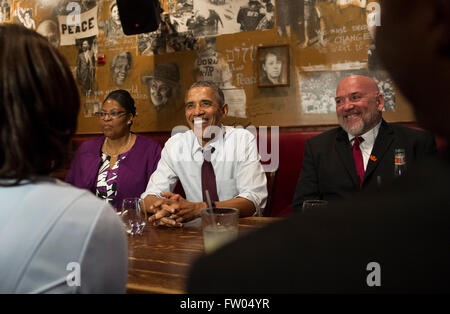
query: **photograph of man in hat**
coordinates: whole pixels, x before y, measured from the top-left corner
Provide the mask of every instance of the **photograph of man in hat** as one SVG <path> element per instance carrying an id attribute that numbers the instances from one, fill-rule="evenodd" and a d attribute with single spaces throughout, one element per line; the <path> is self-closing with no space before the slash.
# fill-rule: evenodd
<path id="1" fill-rule="evenodd" d="M 164 64 L 156 64 L 154 71 L 147 76 L 142 76 L 142 82 L 147 85 L 150 97 L 151 102 L 155 107 L 157 111 L 158 111 L 167 104 L 174 94 L 176 96 L 176 91 L 179 86 L 180 77 L 179 70 L 177 64 L 173 63 L 166 63 Z"/>

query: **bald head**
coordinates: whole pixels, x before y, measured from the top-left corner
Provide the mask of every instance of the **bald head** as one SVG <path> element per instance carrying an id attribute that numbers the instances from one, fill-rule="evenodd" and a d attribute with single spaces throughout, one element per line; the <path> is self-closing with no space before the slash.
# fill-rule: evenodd
<path id="1" fill-rule="evenodd" d="M 343 78 L 338 85 L 336 92 L 336 111 L 339 123 L 345 131 L 354 136 L 359 136 L 367 132 L 376 126 L 381 120 L 382 114 L 382 110 L 384 106 L 384 98 L 374 80 L 368 77 L 359 75 L 354 75 Z"/>
<path id="2" fill-rule="evenodd" d="M 353 75 L 346 77 L 340 81 L 337 87 L 337 93 L 335 94 L 338 94 L 339 89 L 347 89 L 350 87 L 366 93 L 379 93 L 379 89 L 378 86 L 375 81 L 371 78 L 365 76 L 359 75 Z"/>

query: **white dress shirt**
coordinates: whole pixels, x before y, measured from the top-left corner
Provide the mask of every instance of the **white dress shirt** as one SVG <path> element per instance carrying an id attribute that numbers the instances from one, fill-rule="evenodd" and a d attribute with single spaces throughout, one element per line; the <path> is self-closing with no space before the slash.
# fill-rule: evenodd
<path id="1" fill-rule="evenodd" d="M 266 177 L 261 164 L 255 136 L 247 130 L 229 127 L 223 127 L 224 133 L 217 136 L 206 145 L 205 149 L 211 146 L 216 148 L 210 159 L 215 172 L 218 196 L 220 201 L 241 197 L 251 201 L 255 207 L 255 215 L 260 215 L 261 209 L 265 208 L 267 197 Z M 192 130 L 183 133 L 179 133 L 171 137 L 166 143 L 161 154 L 161 158 L 155 171 L 151 176 L 145 192 L 140 197 L 144 198 L 149 195 L 161 197 L 159 193 L 173 191 L 179 179 L 186 194 L 186 199 L 191 202 L 203 202 L 202 194 L 201 171 L 203 160 L 203 149 Z"/>
<path id="2" fill-rule="evenodd" d="M 373 147 L 381 125 L 381 119 L 380 122 L 373 128 L 365 133 L 359 136 L 365 140 L 361 143 L 360 142 L 360 147 L 363 157 L 364 166 L 364 170 L 366 170 L 368 162 L 369 159 L 372 152 Z M 353 144 L 353 140 L 354 136 L 348 133 L 349 140 L 351 144 L 352 146 Z"/>

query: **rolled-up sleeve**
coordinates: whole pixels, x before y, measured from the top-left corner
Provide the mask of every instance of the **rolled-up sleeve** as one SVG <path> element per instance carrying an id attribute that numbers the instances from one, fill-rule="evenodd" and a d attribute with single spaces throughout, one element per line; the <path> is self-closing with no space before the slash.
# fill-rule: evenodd
<path id="1" fill-rule="evenodd" d="M 159 161 L 156 169 L 151 176 L 148 183 L 145 191 L 141 194 L 141 198 L 144 198 L 149 195 L 154 195 L 161 198 L 160 193 L 166 192 L 173 191 L 178 180 L 178 176 L 174 172 L 171 159 L 169 155 L 169 149 L 167 145 L 166 145 L 161 152 L 161 158 Z"/>
<path id="2" fill-rule="evenodd" d="M 255 208 L 254 216 L 261 216 L 261 210 L 265 208 L 268 195 L 267 188 L 267 179 L 260 161 L 260 157 L 257 148 L 256 138 L 250 134 L 246 139 L 246 148 L 244 160 L 239 161 L 238 165 L 236 181 L 239 194 L 235 197 L 241 197 L 250 201 L 254 204 Z"/>

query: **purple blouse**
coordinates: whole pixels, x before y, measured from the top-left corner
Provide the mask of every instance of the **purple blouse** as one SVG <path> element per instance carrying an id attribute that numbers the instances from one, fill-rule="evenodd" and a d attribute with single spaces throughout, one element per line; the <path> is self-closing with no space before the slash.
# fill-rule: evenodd
<path id="1" fill-rule="evenodd" d="M 161 153 L 161 146 L 156 141 L 144 136 L 136 135 L 136 140 L 134 145 L 126 154 L 126 158 L 121 158 L 124 154 L 120 155 L 120 167 L 117 168 L 116 175 L 116 194 L 113 207 L 119 210 L 123 199 L 129 197 L 139 197 L 145 190 L 150 177 L 155 170 L 159 161 Z M 100 167 L 103 164 L 101 148 L 106 137 L 102 136 L 96 139 L 85 141 L 78 150 L 73 160 L 69 171 L 65 181 L 79 188 L 87 189 L 96 195 L 97 184 Z"/>

